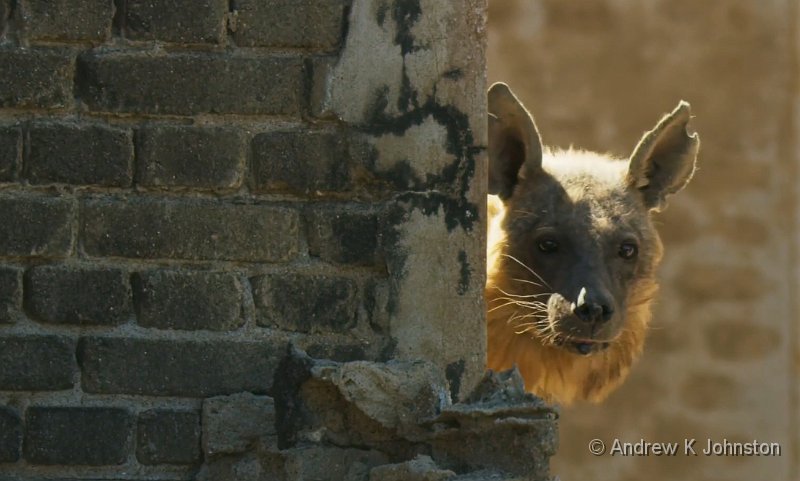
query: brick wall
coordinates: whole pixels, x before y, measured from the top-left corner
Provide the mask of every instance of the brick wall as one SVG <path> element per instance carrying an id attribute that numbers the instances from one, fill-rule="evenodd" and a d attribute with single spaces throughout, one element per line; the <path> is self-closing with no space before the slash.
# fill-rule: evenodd
<path id="1" fill-rule="evenodd" d="M 439 2 L 414 0 L 146 0 L 0 0 L 0 415 L 0 477 L 15 479 L 367 479 L 371 466 L 391 464 L 370 479 L 397 479 L 405 471 L 438 473 L 436 480 L 486 466 L 453 451 L 445 441 L 416 436 L 391 449 L 328 439 L 320 428 L 301 437 L 302 425 L 292 413 L 292 395 L 311 406 L 316 398 L 299 387 L 305 379 L 324 384 L 320 369 L 300 372 L 288 359 L 290 345 L 330 364 L 369 361 L 379 373 L 383 362 L 429 362 L 422 386 L 441 386 L 427 407 L 460 401 L 477 384 L 483 370 L 484 195 L 483 148 L 485 144 L 484 1 Z M 553 452 L 552 422 L 547 420 L 544 441 L 544 453 Z M 545 456 L 537 458 L 537 475 L 546 476 Z"/>

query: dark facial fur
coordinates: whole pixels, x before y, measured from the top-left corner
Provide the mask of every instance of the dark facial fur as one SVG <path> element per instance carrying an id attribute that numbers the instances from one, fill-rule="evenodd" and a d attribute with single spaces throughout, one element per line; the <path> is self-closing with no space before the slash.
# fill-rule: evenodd
<path id="1" fill-rule="evenodd" d="M 542 170 L 518 182 L 506 205 L 506 214 L 502 228 L 508 233 L 503 268 L 517 280 L 518 290 L 546 304 L 539 312 L 538 322 L 530 332 L 542 341 L 582 355 L 588 355 L 608 348 L 623 327 L 629 292 L 634 285 L 644 279 L 651 279 L 660 253 L 660 244 L 647 212 L 635 193 L 627 188 L 624 181 L 628 163 L 579 152 L 568 152 L 547 157 Z M 592 172 L 603 171 L 603 176 Z"/>

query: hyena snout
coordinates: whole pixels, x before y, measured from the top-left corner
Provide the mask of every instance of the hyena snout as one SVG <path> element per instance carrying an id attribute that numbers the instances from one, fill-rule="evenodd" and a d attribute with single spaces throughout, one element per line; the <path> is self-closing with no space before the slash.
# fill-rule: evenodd
<path id="1" fill-rule="evenodd" d="M 581 287 L 576 301 L 571 305 L 573 314 L 579 319 L 585 323 L 593 325 L 601 325 L 611 320 L 615 311 L 614 302 L 610 294 L 602 288 L 593 288 Z"/>

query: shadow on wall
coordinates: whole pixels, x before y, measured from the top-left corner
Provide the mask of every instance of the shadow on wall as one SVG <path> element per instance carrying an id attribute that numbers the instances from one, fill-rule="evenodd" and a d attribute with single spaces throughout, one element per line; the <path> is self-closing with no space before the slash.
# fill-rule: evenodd
<path id="1" fill-rule="evenodd" d="M 696 480 L 798 479 L 798 328 L 798 287 L 797 208 L 798 153 L 794 141 L 797 92 L 796 1 L 759 3 L 740 0 L 723 2 L 603 0 L 576 3 L 552 0 L 489 0 L 489 81 L 507 81 L 535 116 L 545 144 L 560 147 L 574 146 L 626 156 L 641 134 L 641 126 L 650 124 L 682 98 L 692 103 L 694 127 L 703 137 L 696 178 L 659 219 L 667 253 L 660 272 L 662 286 L 644 356 L 625 385 L 600 406 L 579 406 L 562 412 L 560 449 L 552 470 L 564 479 L 629 480 L 647 478 L 656 481 L 685 477 Z M 614 442 L 677 442 L 682 445 L 677 456 L 592 456 L 588 446 L 595 437 L 611 448 Z M 709 441 L 780 443 L 781 456 L 704 456 L 700 450 Z M 695 438 L 697 457 L 683 455 L 683 440 Z"/>

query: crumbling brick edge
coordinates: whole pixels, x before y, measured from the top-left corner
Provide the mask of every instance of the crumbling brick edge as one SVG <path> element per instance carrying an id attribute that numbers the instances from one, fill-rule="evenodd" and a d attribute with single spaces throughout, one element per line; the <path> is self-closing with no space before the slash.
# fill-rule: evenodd
<path id="1" fill-rule="evenodd" d="M 195 478 L 201 481 L 220 479 L 327 479 L 384 481 L 415 480 L 550 480 L 549 459 L 555 452 L 558 442 L 558 410 L 525 391 L 517 369 L 501 373 L 489 372 L 465 402 L 452 403 L 447 379 L 434 364 L 424 361 L 391 361 L 384 363 L 357 361 L 343 363 L 312 358 L 297 348 L 291 346 L 275 373 L 273 397 L 243 393 L 206 399 L 203 408 L 203 446 L 206 461 Z"/>

